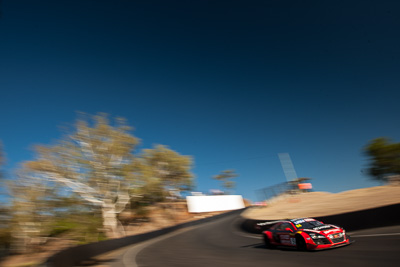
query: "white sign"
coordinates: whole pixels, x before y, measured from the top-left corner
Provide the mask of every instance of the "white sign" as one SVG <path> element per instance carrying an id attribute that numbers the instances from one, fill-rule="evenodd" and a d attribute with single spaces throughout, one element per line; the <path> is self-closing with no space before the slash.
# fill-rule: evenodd
<path id="1" fill-rule="evenodd" d="M 217 195 L 213 196 L 187 196 L 186 198 L 189 212 L 194 213 L 208 212 L 219 211 L 224 211 L 241 209 L 245 207 L 242 196 L 240 195 Z"/>

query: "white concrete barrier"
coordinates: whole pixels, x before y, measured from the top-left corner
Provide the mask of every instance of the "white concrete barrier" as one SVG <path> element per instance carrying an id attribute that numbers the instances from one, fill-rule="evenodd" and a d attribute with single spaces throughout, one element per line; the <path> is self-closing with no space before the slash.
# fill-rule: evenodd
<path id="1" fill-rule="evenodd" d="M 222 211 L 234 210 L 241 209 L 245 207 L 243 199 L 241 195 L 216 195 L 214 196 L 187 196 L 186 198 L 189 212 L 194 213 Z"/>

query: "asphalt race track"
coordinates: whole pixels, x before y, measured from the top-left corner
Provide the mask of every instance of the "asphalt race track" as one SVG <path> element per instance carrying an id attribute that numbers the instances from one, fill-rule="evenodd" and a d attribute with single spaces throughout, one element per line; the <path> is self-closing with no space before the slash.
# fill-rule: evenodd
<path id="1" fill-rule="evenodd" d="M 139 266 L 148 267 L 171 266 L 194 267 L 199 266 L 399 266 L 400 254 L 400 226 L 396 226 L 364 230 L 350 233 L 355 243 L 348 246 L 323 251 L 311 252 L 303 252 L 287 248 L 265 249 L 260 236 L 247 233 L 240 231 L 238 225 L 240 217 L 238 213 L 203 225 L 187 229 L 169 236 L 140 245 L 133 246 L 125 251 L 120 257 L 113 262 L 112 266 Z"/>

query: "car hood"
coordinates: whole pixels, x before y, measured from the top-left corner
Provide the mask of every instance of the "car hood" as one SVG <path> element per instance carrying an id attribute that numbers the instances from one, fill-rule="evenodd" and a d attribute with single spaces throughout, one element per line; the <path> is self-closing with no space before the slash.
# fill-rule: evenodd
<path id="1" fill-rule="evenodd" d="M 315 227 L 311 229 L 305 229 L 302 231 L 310 232 L 321 233 L 325 234 L 329 234 L 341 232 L 344 231 L 341 228 L 334 225 L 320 225 L 322 226 Z"/>

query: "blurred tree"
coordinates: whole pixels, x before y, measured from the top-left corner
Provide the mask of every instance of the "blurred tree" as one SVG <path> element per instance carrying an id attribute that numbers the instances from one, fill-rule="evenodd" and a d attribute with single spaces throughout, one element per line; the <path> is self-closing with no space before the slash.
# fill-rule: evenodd
<path id="1" fill-rule="evenodd" d="M 216 175 L 212 178 L 223 182 L 222 185 L 222 186 L 228 190 L 235 188 L 235 182 L 230 180 L 238 176 L 235 172 L 235 170 L 224 170 L 218 175 Z"/>
<path id="2" fill-rule="evenodd" d="M 5 163 L 5 157 L 4 155 L 2 142 L 0 140 L 0 179 L 4 177 L 3 176 L 2 168 Z"/>
<path id="3" fill-rule="evenodd" d="M 33 172 L 29 173 L 24 173 L 31 170 L 25 168 L 19 171 L 15 179 L 9 181 L 8 186 L 12 202 L 10 207 L 11 211 L 11 218 L 10 231 L 12 239 L 11 250 L 14 253 L 18 253 L 39 252 L 39 247 L 46 242 L 49 236 L 56 237 L 60 234 L 67 234 L 68 238 L 80 242 L 85 242 L 98 241 L 101 236 L 100 232 L 102 219 L 100 213 L 93 207 L 84 206 L 84 200 L 73 193 L 66 196 L 66 189 L 56 182 L 48 179 L 44 179 Z"/>
<path id="4" fill-rule="evenodd" d="M 151 149 L 144 149 L 136 165 L 136 168 L 141 179 L 143 185 L 142 189 L 144 193 L 149 192 L 153 195 L 162 197 L 166 196 L 175 197 L 179 197 L 182 191 L 190 191 L 193 187 L 193 174 L 191 173 L 192 159 L 188 156 L 181 155 L 165 146 L 158 145 Z"/>
<path id="5" fill-rule="evenodd" d="M 31 248 L 40 243 L 42 237 L 45 236 L 46 224 L 49 220 L 52 214 L 52 209 L 49 208 L 50 204 L 50 198 L 49 192 L 53 192 L 54 190 L 49 191 L 48 186 L 45 181 L 36 176 L 23 173 L 26 170 L 21 170 L 15 179 L 9 181 L 8 186 L 9 191 L 12 201 L 11 205 L 12 221 L 11 225 L 12 245 L 11 249 L 13 253 L 23 253 L 32 252 Z"/>
<path id="6" fill-rule="evenodd" d="M 400 143 L 393 143 L 390 139 L 381 137 L 383 138 L 377 138 L 371 141 L 364 149 L 364 153 L 369 156 L 370 162 L 370 166 L 368 172 L 373 178 L 379 181 L 387 182 L 391 179 L 399 178 L 400 172 Z"/>
<path id="7" fill-rule="evenodd" d="M 11 241 L 10 216 L 10 210 L 8 206 L 0 206 L 0 259 L 4 256 L 8 254 Z"/>
<path id="8" fill-rule="evenodd" d="M 11 217 L 10 208 L 6 203 L 3 203 L 3 198 L 2 196 L 0 203 L 0 258 L 8 253 L 8 249 L 11 241 L 11 236 L 10 221 Z M 3 181 L 4 176 L 2 168 L 5 162 L 5 158 L 3 150 L 2 142 L 0 140 L 0 195 L 6 194 L 3 190 L 4 186 L 3 187 L 4 179 Z"/>
<path id="9" fill-rule="evenodd" d="M 76 124 L 76 132 L 61 139 L 55 146 L 36 146 L 36 160 L 25 162 L 23 167 L 26 178 L 31 179 L 37 178 L 54 183 L 64 188 L 64 196 L 67 191 L 75 193 L 85 200 L 101 209 L 103 220 L 103 226 L 113 238 L 124 232 L 119 227 L 117 216 L 129 202 L 132 196 L 131 189 L 134 182 L 133 163 L 134 159 L 133 152 L 139 140 L 128 132 L 132 129 L 126 125 L 125 120 L 118 117 L 115 121 L 115 126 L 111 126 L 105 114 L 93 116 L 93 122 L 83 119 L 78 120 Z"/>

